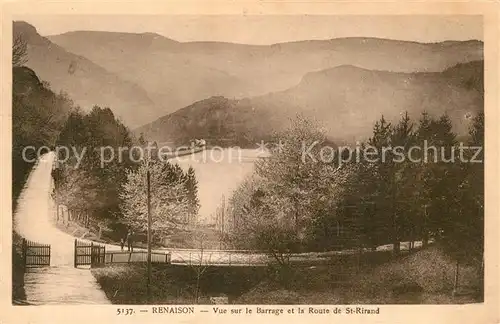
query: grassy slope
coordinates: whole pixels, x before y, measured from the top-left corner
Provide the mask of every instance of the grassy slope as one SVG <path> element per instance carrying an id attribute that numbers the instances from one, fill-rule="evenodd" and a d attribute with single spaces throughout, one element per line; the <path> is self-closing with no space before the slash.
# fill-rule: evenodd
<path id="1" fill-rule="evenodd" d="M 434 246 L 402 259 L 376 268 L 359 276 L 352 288 L 351 295 L 354 302 L 365 303 L 418 303 L 433 304 L 468 303 L 481 301 L 482 297 L 473 295 L 458 297 L 452 296 L 454 282 L 455 262 L 441 251 L 438 246 Z M 478 291 L 481 284 L 478 267 L 470 265 L 461 265 L 460 270 L 459 287 Z"/>
<path id="2" fill-rule="evenodd" d="M 409 256 L 400 258 L 375 267 L 371 270 L 366 270 L 354 276 L 343 284 L 337 285 L 331 284 L 331 267 L 319 267 L 302 271 L 302 278 L 309 278 L 287 290 L 271 285 L 265 281 L 235 301 L 239 304 L 257 304 L 261 303 L 278 304 L 456 304 L 481 302 L 482 298 L 479 294 L 472 294 L 454 297 L 452 293 L 455 264 L 436 247 L 430 247 Z M 470 266 L 461 266 L 460 271 L 460 287 L 469 289 L 474 292 L 479 289 L 480 281 L 477 268 Z"/>
<path id="3" fill-rule="evenodd" d="M 200 304 L 209 303 L 209 296 L 227 295 L 231 304 L 456 304 L 481 302 L 482 298 L 477 293 L 454 297 L 452 293 L 454 270 L 454 262 L 443 254 L 437 247 L 431 247 L 407 256 L 387 262 L 382 262 L 386 255 L 376 261 L 378 266 L 367 266 L 357 276 L 352 263 L 346 263 L 343 268 L 333 262 L 326 264 L 296 268 L 286 288 L 270 279 L 272 272 L 265 268 L 223 267 L 211 267 L 202 278 Z M 142 265 L 128 266 L 124 265 L 91 270 L 93 274 L 112 302 L 116 304 L 147 304 L 146 291 L 146 268 Z M 194 304 L 195 271 L 193 267 L 171 266 L 156 267 L 153 270 L 153 304 Z M 480 284 L 477 269 L 471 266 L 462 266 L 460 273 L 460 286 L 475 292 Z"/>
<path id="4" fill-rule="evenodd" d="M 92 269 L 92 273 L 106 294 L 113 304 L 147 304 L 147 293 L 146 278 L 147 270 L 145 265 L 115 265 L 103 268 Z M 245 267 L 208 267 L 200 279 L 200 297 L 198 303 L 203 304 L 210 304 L 209 296 L 228 296 L 230 300 L 253 287 L 262 279 L 266 269 L 262 267 L 251 268 Z M 153 265 L 152 278 L 153 285 L 151 289 L 152 297 L 150 304 L 195 304 L 196 267 Z"/>
<path id="5" fill-rule="evenodd" d="M 90 240 L 97 242 L 113 244 L 118 243 L 108 239 L 99 238 L 97 233 L 95 233 L 91 230 L 90 230 L 78 223 L 73 221 L 64 223 L 62 222 L 54 222 L 54 224 L 58 229 L 75 237 L 76 238 L 80 238 Z"/>

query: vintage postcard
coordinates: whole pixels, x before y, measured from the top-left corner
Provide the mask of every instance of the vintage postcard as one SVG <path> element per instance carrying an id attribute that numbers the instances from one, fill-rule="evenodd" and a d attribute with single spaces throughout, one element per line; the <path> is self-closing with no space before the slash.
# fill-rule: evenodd
<path id="1" fill-rule="evenodd" d="M 498 6 L 493 2 L 421 3 L 261 2 L 114 2 L 100 3 L 15 2 L 2 4 L 2 148 L 2 169 L 2 301 L 0 323 L 132 322 L 137 323 L 246 321 L 444 323 L 498 323 L 498 169 L 498 19 Z"/>

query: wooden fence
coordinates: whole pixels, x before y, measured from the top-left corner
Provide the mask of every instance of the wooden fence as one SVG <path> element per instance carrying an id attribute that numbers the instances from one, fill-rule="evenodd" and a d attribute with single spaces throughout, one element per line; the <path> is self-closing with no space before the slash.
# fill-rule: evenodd
<path id="1" fill-rule="evenodd" d="M 147 263 L 147 251 L 135 251 L 131 252 L 123 251 L 107 251 L 105 246 L 91 242 L 89 243 L 75 239 L 74 246 L 74 267 L 83 266 L 87 266 L 94 267 L 103 266 L 107 264 L 140 263 Z M 152 263 L 171 263 L 171 257 L 170 253 L 151 252 L 151 259 Z"/>
<path id="2" fill-rule="evenodd" d="M 92 242 L 88 243 L 75 239 L 74 244 L 74 267 L 83 266 L 89 266 L 93 267 L 100 266 L 104 265 L 105 261 L 106 248 L 103 245 L 95 244 Z"/>
<path id="3" fill-rule="evenodd" d="M 50 266 L 51 248 L 49 244 L 42 244 L 24 239 L 23 238 L 22 250 L 25 267 L 33 267 Z"/>
<path id="4" fill-rule="evenodd" d="M 136 251 L 132 252 L 122 251 L 107 251 L 105 258 L 105 263 L 143 263 L 147 262 L 147 251 Z M 151 263 L 171 263 L 171 257 L 170 253 L 165 253 L 151 252 Z"/>

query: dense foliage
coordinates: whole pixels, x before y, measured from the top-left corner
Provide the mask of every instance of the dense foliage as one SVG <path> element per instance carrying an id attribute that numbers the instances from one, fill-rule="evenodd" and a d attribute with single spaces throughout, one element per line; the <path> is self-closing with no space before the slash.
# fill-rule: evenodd
<path id="1" fill-rule="evenodd" d="M 236 190 L 230 202 L 233 220 L 232 238 L 236 247 L 255 248 L 281 255 L 295 251 L 333 250 L 352 247 L 374 248 L 381 245 L 392 244 L 394 252 L 398 254 L 401 241 L 423 241 L 424 246 L 430 238 L 442 243 L 454 257 L 482 258 L 484 207 L 484 164 L 471 161 L 477 149 L 463 149 L 464 159 L 460 160 L 459 145 L 484 147 L 484 116 L 481 112 L 475 117 L 471 127 L 468 142 L 460 144 L 452 130 L 450 119 L 445 115 L 435 118 L 424 112 L 415 124 L 406 113 L 395 126 L 383 118 L 375 123 L 370 139 L 354 148 L 335 148 L 324 150 L 326 139 L 318 127 L 299 117 L 288 130 L 280 135 L 282 145 L 273 149 L 270 158 L 258 162 L 255 173 Z M 370 158 L 365 154 L 356 159 L 356 152 L 368 152 L 368 148 L 378 153 Z M 331 158 L 327 155 L 337 154 L 345 159 Z M 304 161 L 304 146 L 309 154 Z M 474 158 L 482 161 L 482 155 Z"/>
<path id="2" fill-rule="evenodd" d="M 63 128 L 57 141 L 57 146 L 68 148 L 68 150 L 60 150 L 58 155 L 59 161 L 65 161 L 69 152 L 69 158 L 65 162 L 58 164 L 53 173 L 56 186 L 56 198 L 58 203 L 65 205 L 70 209 L 77 210 L 85 210 L 95 219 L 117 219 L 119 210 L 119 191 L 126 180 L 127 170 L 134 167 L 133 158 L 133 151 L 128 150 L 133 144 L 129 131 L 120 121 L 116 119 L 109 108 L 102 108 L 95 106 L 90 113 L 86 114 L 76 110 L 70 114 Z"/>
<path id="3" fill-rule="evenodd" d="M 34 71 L 26 67 L 13 67 L 12 115 L 12 163 L 13 203 L 16 199 L 36 159 L 37 151 L 45 146 L 49 148 L 39 152 L 44 154 L 55 145 L 58 135 L 64 124 L 69 112 L 73 109 L 73 103 L 64 93 L 56 94 L 49 88 L 47 84 L 40 81 Z"/>

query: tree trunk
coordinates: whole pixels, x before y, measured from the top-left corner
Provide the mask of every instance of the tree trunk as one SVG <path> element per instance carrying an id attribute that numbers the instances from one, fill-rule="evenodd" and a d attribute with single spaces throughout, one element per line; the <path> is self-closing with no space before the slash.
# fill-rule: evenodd
<path id="1" fill-rule="evenodd" d="M 195 303 L 197 304 L 199 303 L 199 299 L 200 281 L 200 276 L 199 271 L 201 271 L 201 265 L 200 268 L 198 270 L 196 285 L 195 298 Z"/>
<path id="2" fill-rule="evenodd" d="M 428 227 L 427 229 L 428 219 L 427 221 L 428 215 L 427 211 L 428 205 L 424 205 L 424 215 L 422 233 L 422 247 L 424 248 L 428 246 L 429 236 Z"/>
<path id="3" fill-rule="evenodd" d="M 428 242 L 429 238 L 428 237 L 428 233 L 426 229 L 424 229 L 422 241 L 422 247 L 424 247 L 424 248 L 428 246 Z"/>
<path id="4" fill-rule="evenodd" d="M 398 256 L 400 253 L 400 239 L 398 233 L 397 220 L 396 215 L 393 211 L 393 230 L 392 228 L 393 234 L 393 254 L 394 256 Z"/>
<path id="5" fill-rule="evenodd" d="M 400 254 L 400 242 L 398 238 L 396 242 L 396 239 L 393 244 L 393 254 L 396 256 Z"/>
<path id="6" fill-rule="evenodd" d="M 455 271 L 454 282 L 454 287 L 453 291 L 456 292 L 458 288 L 459 284 L 459 261 L 457 258 L 456 263 Z"/>

